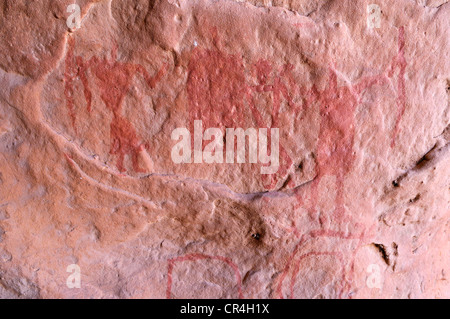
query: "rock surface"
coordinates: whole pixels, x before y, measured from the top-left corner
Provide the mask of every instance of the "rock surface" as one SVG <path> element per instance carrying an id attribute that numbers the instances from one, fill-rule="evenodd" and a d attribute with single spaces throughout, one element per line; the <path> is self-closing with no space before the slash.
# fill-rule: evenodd
<path id="1" fill-rule="evenodd" d="M 450 73 L 449 58 L 450 6 L 447 1 L 257 0 L 246 1 L 216 0 L 76 0 L 81 9 L 81 28 L 68 28 L 71 0 L 4 0 L 0 12 L 0 298 L 450 298 L 450 247 Z M 174 163 L 172 153 L 176 140 L 171 139 L 174 129 L 185 128 L 193 133 L 196 119 L 206 128 L 280 129 L 279 167 L 275 174 L 261 175 L 262 163 Z M 367 7 L 374 2 L 381 8 L 377 19 Z M 80 288 L 72 286 L 79 270 Z M 379 26 L 369 24 L 371 17 L 379 21 Z"/>

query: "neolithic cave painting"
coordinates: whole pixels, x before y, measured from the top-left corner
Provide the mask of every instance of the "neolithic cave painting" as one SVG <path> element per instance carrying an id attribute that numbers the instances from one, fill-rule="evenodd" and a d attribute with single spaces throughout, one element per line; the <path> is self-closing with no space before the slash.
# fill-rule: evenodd
<path id="1" fill-rule="evenodd" d="M 346 86 L 338 87 L 336 70 L 329 68 L 329 82 L 327 88 L 320 92 L 314 86 L 305 94 L 307 105 L 318 104 L 321 117 L 320 131 L 316 151 L 316 177 L 312 183 L 310 192 L 311 198 L 310 213 L 315 214 L 319 193 L 319 183 L 327 175 L 336 177 L 336 189 L 335 210 L 333 216 L 334 220 L 345 220 L 344 195 L 344 184 L 346 176 L 352 169 L 355 158 L 353 147 L 355 132 L 354 113 L 360 102 L 361 93 L 374 85 L 385 85 L 389 79 L 383 75 L 363 78 L 356 83 Z M 399 50 L 398 55 L 393 61 L 387 76 L 392 77 L 396 68 L 400 66 L 400 70 L 397 81 L 398 85 L 397 100 L 397 114 L 391 148 L 395 145 L 396 138 L 398 134 L 400 121 L 405 111 L 405 76 L 406 62 L 404 56 L 405 37 L 403 26 L 399 30 Z M 330 222 L 330 220 L 322 220 L 321 223 Z M 326 218 L 326 214 L 321 216 Z"/>
<path id="2" fill-rule="evenodd" d="M 362 228 L 349 233 L 327 229 L 315 230 L 309 232 L 305 234 L 301 234 L 295 224 L 292 231 L 299 240 L 294 249 L 277 281 L 274 297 L 282 299 L 286 297 L 289 298 L 294 298 L 294 287 L 296 282 L 302 279 L 298 277 L 301 263 L 304 259 L 311 258 L 317 258 L 321 256 L 329 256 L 336 259 L 335 265 L 341 277 L 336 287 L 336 291 L 339 298 L 351 298 L 352 288 L 354 286 L 355 266 L 356 255 L 365 242 L 370 236 L 370 232 L 366 231 Z M 345 242 L 345 246 L 352 247 L 352 252 L 332 251 L 317 251 L 313 250 L 305 253 L 302 248 L 310 241 L 315 240 L 325 240 L 330 238 L 336 241 L 341 241 Z M 287 290 L 282 288 L 287 284 Z M 346 256 L 344 261 L 344 255 Z"/>
<path id="3" fill-rule="evenodd" d="M 277 127 L 280 113 L 280 107 L 283 99 L 287 100 L 289 111 L 295 114 L 300 107 L 293 103 L 293 93 L 297 90 L 290 73 L 293 66 L 285 65 L 275 72 L 271 62 L 261 59 L 251 67 L 252 77 L 256 78 L 257 85 L 247 84 L 247 72 L 244 61 L 241 57 L 224 53 L 219 50 L 204 49 L 197 47 L 192 52 L 188 68 L 189 72 L 187 87 L 190 109 L 190 121 L 201 120 L 204 124 L 204 129 L 211 127 L 230 128 L 244 128 L 253 127 L 255 121 L 259 128 L 265 128 L 269 129 Z M 263 175 L 262 178 L 270 180 L 265 183 L 266 189 L 273 189 L 280 178 L 284 177 L 292 162 L 286 151 L 281 144 L 280 149 L 280 168 L 277 173 L 267 177 Z M 268 92 L 272 93 L 272 110 L 270 111 L 271 123 L 265 123 L 261 111 L 257 106 L 256 100 L 257 94 L 263 94 Z M 217 30 L 213 28 L 212 33 L 215 47 L 221 47 L 220 41 L 217 35 Z M 268 143 L 270 145 L 270 135 Z"/>
<path id="4" fill-rule="evenodd" d="M 138 74 L 142 75 L 149 87 L 153 89 L 162 78 L 166 70 L 166 66 L 163 66 L 155 76 L 151 77 L 143 66 L 137 64 L 121 62 L 117 61 L 117 46 L 112 51 L 110 60 L 105 57 L 101 58 L 94 56 L 86 61 L 80 56 L 74 56 L 75 40 L 72 36 L 68 38 L 68 49 L 65 66 L 65 75 L 64 73 L 66 103 L 73 128 L 77 133 L 74 93 L 75 79 L 79 78 L 83 86 L 88 112 L 92 112 L 92 100 L 91 85 L 94 83 L 89 83 L 88 76 L 88 72 L 92 74 L 101 99 L 108 110 L 112 112 L 113 118 L 110 124 L 110 154 L 118 156 L 116 167 L 121 173 L 126 171 L 124 163 L 125 156 L 130 156 L 132 161 L 132 167 L 135 172 L 145 172 L 139 166 L 139 154 L 148 148 L 148 144 L 142 142 L 131 123 L 122 115 L 122 103 L 130 88 L 134 76 Z"/>
<path id="5" fill-rule="evenodd" d="M 333 66 L 328 69 L 328 83 L 326 88 L 320 92 L 314 84 L 310 89 L 296 87 L 289 75 L 290 68 L 287 64 L 277 73 L 273 72 L 270 61 L 261 60 L 253 65 L 257 80 L 257 85 L 248 85 L 243 59 L 212 50 L 195 49 L 190 64 L 190 77 L 188 81 L 188 92 L 191 103 L 191 120 L 201 119 L 206 123 L 211 123 L 213 128 L 221 125 L 228 127 L 245 127 L 245 105 L 241 98 L 245 97 L 254 120 L 261 127 L 275 127 L 278 123 L 281 97 L 285 99 L 290 110 L 299 113 L 304 108 L 318 106 L 321 120 L 316 152 L 316 177 L 310 188 L 310 197 L 309 214 L 315 216 L 320 182 L 327 174 L 335 177 L 337 191 L 334 212 L 332 213 L 333 221 L 337 224 L 352 220 L 350 216 L 346 216 L 344 198 L 344 181 L 353 166 L 355 155 L 353 151 L 355 132 L 355 124 L 354 113 L 359 104 L 362 93 L 367 89 L 375 85 L 386 85 L 389 77 L 393 78 L 395 70 L 399 69 L 397 81 L 397 113 L 391 147 L 395 147 L 395 142 L 398 135 L 400 122 L 406 108 L 405 78 L 406 62 L 404 55 L 405 39 L 404 27 L 399 28 L 398 46 L 398 55 L 394 58 L 387 77 L 383 74 L 360 79 L 357 83 L 339 87 L 337 73 Z M 339 297 L 351 297 L 351 289 L 353 282 L 356 254 L 370 234 L 360 225 L 356 225 L 352 232 L 345 233 L 330 229 L 331 216 L 323 215 L 320 223 L 325 228 L 302 234 L 294 223 L 292 232 L 299 240 L 282 274 L 278 280 L 277 297 L 283 298 L 282 285 L 290 277 L 288 297 L 293 297 L 293 288 L 297 278 L 301 261 L 306 258 L 315 258 L 319 256 L 334 256 L 339 260 L 341 252 L 333 251 L 326 252 L 314 251 L 302 253 L 302 246 L 309 240 L 318 238 L 354 241 L 356 245 L 351 254 L 351 261 L 345 265 L 342 261 L 337 263 L 341 268 L 342 278 L 340 282 Z M 255 101 L 255 95 L 262 92 L 272 92 L 271 125 L 265 124 Z M 305 105 L 301 106 L 294 105 L 292 98 L 293 94 L 301 94 Z M 305 206 L 299 190 L 296 195 L 299 206 Z M 274 182 L 265 186 L 272 190 Z M 288 162 L 290 166 L 292 161 L 288 156 Z"/>
<path id="6" fill-rule="evenodd" d="M 293 100 L 294 96 L 298 95 L 299 89 L 293 78 L 292 72 L 293 66 L 288 64 L 283 65 L 279 70 L 274 70 L 273 65 L 266 60 L 260 59 L 254 66 L 254 73 L 257 79 L 257 85 L 248 87 L 246 97 L 253 116 L 258 126 L 272 128 L 279 128 L 280 111 L 283 100 L 287 103 L 287 111 L 291 113 L 298 117 L 304 105 L 296 105 Z M 261 176 L 266 179 L 264 184 L 267 189 L 274 189 L 280 179 L 284 178 L 293 161 L 281 144 L 280 147 L 280 166 L 278 172 L 269 176 Z M 265 124 L 260 111 L 257 106 L 256 97 L 258 94 L 271 92 L 272 97 L 271 125 Z"/>
<path id="7" fill-rule="evenodd" d="M 238 292 L 238 298 L 243 299 L 242 284 L 242 278 L 238 266 L 235 264 L 228 258 L 221 256 L 212 256 L 201 254 L 191 254 L 182 256 L 171 259 L 168 262 L 168 277 L 166 295 L 167 300 L 172 298 L 172 286 L 173 282 L 172 278 L 173 274 L 174 266 L 179 263 L 189 262 L 190 263 L 201 260 L 212 261 L 218 261 L 231 268 L 235 276 L 235 282 Z"/>
<path id="8" fill-rule="evenodd" d="M 311 205 L 310 210 L 312 214 L 315 212 L 319 193 L 319 185 L 324 176 L 328 175 L 336 177 L 336 193 L 334 218 L 342 220 L 345 214 L 344 203 L 344 184 L 346 176 L 352 169 L 355 158 L 353 150 L 355 131 L 355 124 L 354 113 L 360 102 L 361 93 L 368 88 L 376 84 L 383 84 L 387 79 L 383 76 L 366 77 L 360 80 L 358 84 L 338 87 L 336 71 L 331 68 L 329 70 L 329 81 L 327 87 L 320 93 L 314 85 L 307 95 L 307 99 L 308 104 L 318 103 L 321 118 L 320 129 L 316 151 L 316 177 L 311 186 Z"/>
<path id="9" fill-rule="evenodd" d="M 281 104 L 284 100 L 287 104 L 287 111 L 298 117 L 303 108 L 318 106 L 321 117 L 320 128 L 316 152 L 317 160 L 317 177 L 312 188 L 313 204 L 310 210 L 314 210 L 317 199 L 317 186 L 324 175 L 331 175 L 336 177 L 337 196 L 336 201 L 336 214 L 343 215 L 343 183 L 354 163 L 353 142 L 355 133 L 354 120 L 354 113 L 360 102 L 361 93 L 374 85 L 385 85 L 388 78 L 383 75 L 363 78 L 358 83 L 338 88 L 336 71 L 330 67 L 328 87 L 320 93 L 314 85 L 310 89 L 298 86 L 293 79 L 293 66 L 286 64 L 275 70 L 272 62 L 262 59 L 246 68 L 244 60 L 240 57 L 223 53 L 218 49 L 203 49 L 198 47 L 193 50 L 189 64 L 189 73 L 187 88 L 190 106 L 190 121 L 202 120 L 206 127 L 221 127 L 225 128 L 248 127 L 252 125 L 251 117 L 260 128 L 278 128 Z M 406 64 L 404 56 L 404 27 L 399 30 L 399 52 L 392 65 L 388 75 L 392 78 L 396 69 L 400 69 L 397 82 L 397 116 L 391 146 L 393 147 L 399 131 L 399 125 L 405 110 L 405 84 L 404 79 Z M 293 161 L 281 144 L 280 149 L 280 167 L 278 172 L 267 178 L 271 179 L 263 184 L 267 190 L 273 190 L 279 180 L 285 177 Z M 258 95 L 271 93 L 271 105 L 262 108 L 257 102 Z M 213 29 L 212 34 L 215 47 L 220 48 L 220 41 L 217 35 L 217 30 Z M 300 97 L 305 101 L 305 105 L 295 105 L 293 97 Z M 264 122 L 263 112 L 270 112 L 271 123 Z"/>
<path id="10" fill-rule="evenodd" d="M 354 108 L 358 105 L 361 92 L 365 89 L 375 84 L 382 85 L 387 79 L 381 75 L 360 80 L 358 84 L 345 87 L 337 88 L 337 76 L 335 71 L 330 68 L 330 78 L 328 86 L 323 92 L 318 92 L 315 86 L 305 95 L 308 103 L 318 102 L 320 106 L 321 118 L 321 127 L 317 150 L 317 176 L 312 184 L 311 195 L 312 203 L 309 208 L 310 214 L 314 214 L 317 202 L 319 181 L 327 174 L 336 176 L 338 190 L 335 205 L 335 211 L 333 215 L 333 224 L 338 225 L 346 221 L 351 221 L 351 216 L 345 216 L 343 192 L 343 180 L 350 170 L 353 163 L 353 155 L 352 151 L 354 134 L 353 117 Z M 342 268 L 343 277 L 341 282 L 340 297 L 351 297 L 351 290 L 354 275 L 356 254 L 370 236 L 371 230 L 367 230 L 363 226 L 356 224 L 354 229 L 349 233 L 345 233 L 329 229 L 331 222 L 331 215 L 319 221 L 324 229 L 303 234 L 294 222 L 290 230 L 299 240 L 278 282 L 277 297 L 283 299 L 282 288 L 284 281 L 290 278 L 290 297 L 293 297 L 293 287 L 297 278 L 298 264 L 306 256 L 324 253 L 334 255 L 340 252 L 319 252 L 313 251 L 300 256 L 302 246 L 309 240 L 316 238 L 332 238 L 358 242 L 346 267 L 343 262 L 337 265 Z M 397 115 L 390 147 L 394 147 L 399 131 L 400 122 L 406 109 L 406 86 L 405 82 L 406 60 L 404 56 L 405 40 L 405 34 L 404 27 L 400 27 L 398 39 L 398 55 L 394 58 L 387 77 L 393 77 L 395 70 L 399 67 L 399 72 L 397 80 Z M 297 208 L 305 206 L 299 189 L 297 195 L 298 204 Z"/>
<path id="11" fill-rule="evenodd" d="M 187 91 L 189 96 L 190 110 L 190 120 L 192 124 L 196 120 L 202 120 L 203 124 L 206 128 L 215 127 L 239 127 L 239 125 L 245 125 L 246 117 L 244 105 L 245 89 L 245 77 L 242 59 L 234 56 L 224 54 L 218 51 L 200 49 L 199 47 L 193 50 L 189 65 L 189 78 L 187 84 Z"/>

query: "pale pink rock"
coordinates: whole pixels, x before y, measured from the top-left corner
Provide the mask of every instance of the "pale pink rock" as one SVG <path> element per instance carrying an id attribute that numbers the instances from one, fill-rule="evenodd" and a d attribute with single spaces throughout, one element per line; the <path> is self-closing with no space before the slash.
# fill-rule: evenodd
<path id="1" fill-rule="evenodd" d="M 79 1 L 82 17 L 81 29 L 69 31 L 66 22 L 70 1 L 6 1 L 1 11 L 0 73 L 0 298 L 450 298 L 449 271 L 450 191 L 449 120 L 449 1 L 377 0 L 381 11 L 380 28 L 370 28 L 367 21 L 369 1 L 259 1 L 165 0 Z M 194 121 L 202 119 L 204 128 L 280 128 L 280 167 L 276 175 L 260 175 L 262 164 L 175 164 L 172 160 L 172 130 L 185 127 L 193 133 Z M 67 287 L 67 266 L 76 264 L 81 269 L 81 289 Z"/>

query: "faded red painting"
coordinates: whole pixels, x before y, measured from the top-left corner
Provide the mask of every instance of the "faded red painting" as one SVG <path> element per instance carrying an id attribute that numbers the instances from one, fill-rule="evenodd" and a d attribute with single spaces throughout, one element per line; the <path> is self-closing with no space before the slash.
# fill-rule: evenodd
<path id="1" fill-rule="evenodd" d="M 64 74 L 66 103 L 73 128 L 77 133 L 77 115 L 75 110 L 74 97 L 74 89 L 75 81 L 78 77 L 82 84 L 88 112 L 92 112 L 92 87 L 97 90 L 104 105 L 112 114 L 113 118 L 110 124 L 110 154 L 117 156 L 116 166 L 121 173 L 126 171 L 124 163 L 126 155 L 131 158 L 133 170 L 136 172 L 145 172 L 139 166 L 138 159 L 139 153 L 149 146 L 138 136 L 132 123 L 122 115 L 122 104 L 130 89 L 134 76 L 139 75 L 143 77 L 150 88 L 155 88 L 156 84 L 160 82 L 167 68 L 164 65 L 154 77 L 150 76 L 145 68 L 140 65 L 131 63 L 121 62 L 117 60 L 117 46 L 112 51 L 110 60 L 107 57 L 99 58 L 95 56 L 86 61 L 80 56 L 74 56 L 75 42 L 75 38 L 69 37 L 68 49 Z"/>
<path id="2" fill-rule="evenodd" d="M 296 192 L 298 206 L 307 209 L 314 220 L 319 193 L 319 184 L 325 176 L 335 176 L 336 195 L 333 215 L 321 215 L 319 221 L 325 228 L 303 234 L 294 223 L 290 231 L 299 240 L 282 274 L 278 279 L 276 297 L 283 299 L 282 286 L 287 280 L 290 291 L 286 297 L 293 298 L 293 288 L 297 278 L 301 261 L 306 258 L 314 258 L 320 256 L 333 256 L 338 261 L 343 258 L 339 251 L 312 251 L 302 252 L 302 246 L 311 239 L 332 238 L 356 242 L 350 265 L 341 267 L 342 278 L 339 289 L 339 298 L 350 298 L 354 269 L 355 256 L 370 232 L 359 225 L 353 233 L 346 233 L 330 229 L 330 223 L 337 224 L 353 221 L 345 209 L 344 184 L 346 177 L 353 167 L 355 156 L 353 148 L 355 133 L 355 111 L 360 103 L 363 92 L 375 85 L 383 86 L 388 84 L 389 78 L 393 78 L 397 84 L 396 111 L 395 123 L 390 145 L 394 148 L 400 129 L 400 122 L 406 110 L 405 75 L 407 65 L 405 57 L 405 31 L 401 26 L 398 36 L 398 54 L 394 59 L 388 71 L 375 76 L 360 78 L 358 82 L 343 86 L 338 86 L 338 75 L 332 64 L 328 69 L 328 83 L 324 90 L 318 90 L 315 85 L 309 88 L 298 86 L 293 79 L 291 65 L 284 65 L 276 69 L 273 63 L 262 59 L 254 63 L 247 63 L 251 69 L 246 68 L 242 58 L 214 50 L 197 48 L 193 51 L 189 66 L 189 77 L 187 87 L 190 103 L 190 117 L 192 122 L 199 118 L 209 127 L 245 127 L 251 123 L 246 116 L 251 115 L 254 122 L 261 128 L 271 128 L 279 126 L 280 106 L 283 99 L 287 103 L 289 112 L 293 112 L 294 116 L 300 116 L 303 108 L 317 107 L 320 115 L 320 126 L 316 149 L 316 175 L 309 188 L 310 206 L 306 207 L 299 188 Z M 281 145 L 280 150 L 280 168 L 277 174 L 271 175 L 264 185 L 269 190 L 273 190 L 279 178 L 283 178 L 293 162 Z M 271 104 L 267 106 L 256 105 L 256 95 L 271 92 Z M 262 112 L 270 112 L 271 120 L 268 124 L 263 120 Z M 297 106 L 293 101 L 297 95 L 305 102 Z M 397 69 L 398 73 L 396 80 L 393 75 Z M 261 111 L 262 106 L 268 108 Z"/>

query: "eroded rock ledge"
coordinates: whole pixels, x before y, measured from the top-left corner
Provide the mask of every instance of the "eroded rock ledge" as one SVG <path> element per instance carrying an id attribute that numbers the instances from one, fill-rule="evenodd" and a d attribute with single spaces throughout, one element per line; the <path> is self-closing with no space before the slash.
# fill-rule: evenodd
<path id="1" fill-rule="evenodd" d="M 379 28 L 368 22 L 368 1 L 258 1 L 164 0 L 80 1 L 81 28 L 68 30 L 68 7 L 73 1 L 5 1 L 0 11 L 1 30 L 0 73 L 0 298 L 15 298 L 431 298 L 449 298 L 449 133 L 449 8 L 448 1 L 379 1 Z M 194 136 L 196 121 L 202 121 L 202 132 L 214 127 L 225 136 L 226 128 L 279 130 L 279 167 L 274 174 L 261 174 L 262 162 L 250 163 L 248 147 L 244 163 L 221 163 L 195 163 L 195 153 L 188 163 L 174 163 L 173 150 L 177 142 L 170 137 L 177 128 L 186 128 Z M 72 288 L 70 275 L 81 271 L 81 288 Z"/>

